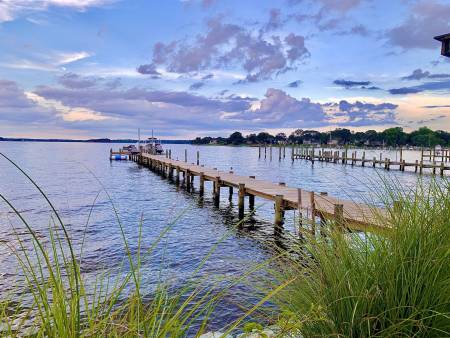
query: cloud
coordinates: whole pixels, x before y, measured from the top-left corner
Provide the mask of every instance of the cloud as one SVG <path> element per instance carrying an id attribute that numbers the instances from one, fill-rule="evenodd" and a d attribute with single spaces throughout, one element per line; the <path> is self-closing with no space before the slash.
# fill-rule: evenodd
<path id="1" fill-rule="evenodd" d="M 361 86 L 367 86 L 371 84 L 371 82 L 369 81 L 355 81 L 347 80 L 339 79 L 341 80 L 337 80 L 333 81 L 333 83 L 339 86 L 341 86 L 347 89 L 354 87 Z"/>
<path id="2" fill-rule="evenodd" d="M 79 75 L 72 73 L 67 73 L 58 77 L 57 80 L 59 83 L 68 88 L 87 88 L 95 86 L 97 84 L 97 80 L 94 78 L 83 77 Z"/>
<path id="3" fill-rule="evenodd" d="M 330 125 L 351 126 L 366 126 L 396 123 L 396 113 L 397 105 L 390 103 L 370 103 L 358 101 L 351 103 L 345 100 L 338 102 L 331 102 L 322 104 L 313 102 L 308 98 L 303 98 L 299 100 L 278 89 L 269 88 L 266 92 L 265 98 L 252 103 L 251 108 L 240 113 L 228 114 L 225 119 L 242 122 L 249 121 L 258 126 L 285 127 L 314 127 Z"/>
<path id="4" fill-rule="evenodd" d="M 37 54 L 32 56 L 32 59 L 19 59 L 15 58 L 13 61 L 7 62 L 2 63 L 1 66 L 8 68 L 19 69 L 25 69 L 47 71 L 56 71 L 61 70 L 62 66 L 88 58 L 94 55 L 86 51 L 74 52 L 48 51 L 44 54 Z"/>
<path id="5" fill-rule="evenodd" d="M 34 0 L 8 0 L 0 2 L 0 22 L 11 21 L 23 14 L 26 14 L 38 11 L 43 11 L 47 10 L 51 7 L 62 7 L 71 8 L 82 12 L 90 7 L 97 7 L 109 4 L 116 0 Z"/>
<path id="6" fill-rule="evenodd" d="M 288 87 L 293 88 L 298 88 L 303 82 L 300 80 L 295 80 L 297 81 L 290 82 L 288 85 Z"/>
<path id="7" fill-rule="evenodd" d="M 277 8 L 274 8 L 270 10 L 269 15 L 269 19 L 267 23 L 265 24 L 261 30 L 263 32 L 267 32 L 275 30 L 279 28 L 283 25 L 283 22 L 281 18 L 281 10 Z"/>
<path id="8" fill-rule="evenodd" d="M 53 120 L 55 116 L 55 110 L 45 108 L 40 106 L 25 92 L 13 81 L 0 79 L 0 120 L 4 123 L 12 122 L 17 123 L 31 123 L 29 124 L 45 123 Z"/>
<path id="9" fill-rule="evenodd" d="M 434 36 L 439 35 L 450 30 L 450 4 L 446 4 L 432 0 L 422 0 L 412 4 L 411 14 L 399 25 L 387 31 L 386 36 L 390 44 L 397 46 L 403 49 L 422 48 L 426 49 L 439 48 L 438 42 L 432 39 Z"/>
<path id="10" fill-rule="evenodd" d="M 350 29 L 341 31 L 342 32 L 336 33 L 339 35 L 359 35 L 363 37 L 366 37 L 370 35 L 370 33 L 366 26 L 365 26 L 362 24 L 359 24 L 352 26 Z"/>
<path id="11" fill-rule="evenodd" d="M 205 80 L 212 79 L 214 76 L 214 74 L 208 74 L 204 76 L 200 79 Z"/>
<path id="12" fill-rule="evenodd" d="M 400 95 L 417 93 L 421 92 L 424 90 L 414 87 L 403 87 L 399 88 L 389 89 L 389 93 L 395 95 Z"/>
<path id="13" fill-rule="evenodd" d="M 409 87 L 404 87 L 400 88 L 392 89 L 389 90 L 390 93 L 395 95 L 406 94 L 410 94 L 417 93 L 425 91 L 432 91 L 436 92 L 440 91 L 449 92 L 450 90 L 450 80 L 442 80 L 444 81 L 440 81 L 426 82 L 420 85 Z"/>
<path id="14" fill-rule="evenodd" d="M 155 65 L 153 64 L 144 64 L 137 67 L 137 72 L 144 75 L 152 75 L 153 78 L 159 78 L 161 74 L 161 73 L 157 71 Z"/>
<path id="15" fill-rule="evenodd" d="M 239 128 L 294 127 L 309 127 L 351 123 L 379 124 L 389 109 L 395 110 L 394 106 L 363 103 L 354 103 L 352 109 L 336 103 L 325 104 L 314 102 L 308 98 L 297 99 L 278 89 L 269 88 L 262 99 L 237 95 L 233 95 L 214 97 L 210 97 L 179 91 L 163 91 L 134 87 L 111 90 L 100 84 L 87 88 L 38 86 L 32 93 L 44 104 L 59 111 L 58 113 L 71 128 L 81 123 L 84 130 L 112 130 L 130 132 L 140 125 L 152 125 L 163 133 L 176 134 L 185 134 L 189 131 L 214 130 L 227 130 Z"/>
<path id="16" fill-rule="evenodd" d="M 325 109 L 330 116 L 330 119 L 338 125 L 349 126 L 364 126 L 375 125 L 396 124 L 396 111 L 398 105 L 390 103 L 380 103 L 376 104 L 358 101 L 351 103 L 346 100 L 342 100 L 338 103 L 329 103 L 324 105 Z"/>
<path id="17" fill-rule="evenodd" d="M 410 75 L 403 77 L 402 76 L 402 80 L 413 80 L 432 79 L 441 79 L 450 78 L 450 74 L 432 74 L 428 71 L 424 71 L 421 69 L 416 69 Z"/>
<path id="18" fill-rule="evenodd" d="M 222 68 L 229 66 L 238 66 L 246 72 L 245 79 L 238 83 L 255 82 L 268 79 L 274 76 L 295 68 L 298 63 L 309 56 L 309 52 L 305 46 L 304 37 L 293 33 L 283 36 L 273 35 L 266 37 L 256 31 L 252 31 L 238 25 L 223 22 L 223 17 L 219 16 L 209 20 L 207 24 L 207 32 L 203 34 L 198 34 L 194 40 L 188 41 L 177 40 L 167 43 L 159 42 L 154 45 L 152 62 L 153 66 L 165 66 L 166 70 L 170 72 L 185 74 L 209 69 Z"/>
<path id="19" fill-rule="evenodd" d="M 206 84 L 203 82 L 196 82 L 192 84 L 189 88 L 191 90 L 197 90 L 203 87 Z"/>
<path id="20" fill-rule="evenodd" d="M 422 106 L 422 108 L 430 109 L 441 108 L 450 108 L 450 105 L 428 105 L 426 106 Z"/>

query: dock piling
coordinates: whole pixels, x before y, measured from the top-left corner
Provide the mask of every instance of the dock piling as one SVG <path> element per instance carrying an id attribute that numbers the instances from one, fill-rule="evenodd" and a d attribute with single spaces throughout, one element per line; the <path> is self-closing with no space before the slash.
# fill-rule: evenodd
<path id="1" fill-rule="evenodd" d="M 245 193 L 245 184 L 243 183 L 239 183 L 238 202 L 238 214 L 239 220 L 240 220 L 244 219 Z"/>

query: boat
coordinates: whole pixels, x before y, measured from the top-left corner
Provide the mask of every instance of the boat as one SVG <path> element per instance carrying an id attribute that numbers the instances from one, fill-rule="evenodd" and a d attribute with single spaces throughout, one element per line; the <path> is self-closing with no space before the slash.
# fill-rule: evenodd
<path id="1" fill-rule="evenodd" d="M 158 139 L 154 137 L 150 137 L 144 145 L 143 148 L 144 148 L 144 152 L 151 154 L 162 154 L 164 151 L 161 143 Z"/>

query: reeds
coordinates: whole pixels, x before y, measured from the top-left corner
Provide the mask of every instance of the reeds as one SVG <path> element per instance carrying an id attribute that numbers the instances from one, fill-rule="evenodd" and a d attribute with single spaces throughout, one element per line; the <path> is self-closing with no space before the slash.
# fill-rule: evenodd
<path id="1" fill-rule="evenodd" d="M 158 244 L 177 222 L 182 215 L 178 215 L 159 235 L 149 248 L 143 251 L 141 244 L 142 219 L 136 229 L 139 233 L 136 252 L 131 253 L 120 218 L 112 200 L 104 189 L 111 203 L 116 217 L 116 224 L 120 229 L 125 254 L 123 265 L 128 268 L 111 274 L 107 270 L 98 272 L 96 281 L 87 283 L 80 268 L 82 257 L 84 238 L 79 253 L 75 252 L 73 241 L 59 213 L 41 187 L 22 169 L 5 155 L 0 154 L 18 169 L 41 194 L 53 212 L 45 240 L 36 234 L 32 225 L 6 197 L 0 194 L 0 198 L 12 211 L 26 229 L 25 235 L 16 236 L 18 247 L 8 246 L 18 262 L 19 274 L 23 277 L 16 289 L 26 289 L 26 296 L 31 296 L 31 301 L 23 302 L 20 296 L 13 295 L 0 301 L 0 336 L 69 337 L 175 337 L 198 336 L 206 330 L 212 312 L 217 304 L 236 284 L 244 282 L 254 272 L 263 268 L 267 262 L 253 266 L 247 271 L 243 271 L 241 276 L 233 278 L 216 276 L 215 280 L 199 277 L 199 272 L 219 243 L 231 234 L 231 231 L 218 240 L 196 268 L 186 285 L 172 285 L 167 281 L 161 279 L 151 294 L 143 294 L 141 266 Z M 233 330 L 257 309 L 258 304 L 243 313 L 240 319 L 233 323 L 224 323 L 223 327 L 229 332 Z M 86 225 L 86 229 L 89 225 L 90 211 Z M 270 298 L 270 292 L 265 297 Z"/>
<path id="2" fill-rule="evenodd" d="M 300 259 L 288 261 L 281 278 L 294 278 L 293 282 L 282 292 L 275 297 L 282 310 L 280 323 L 286 332 L 297 332 L 307 337 L 441 337 L 450 335 L 450 185 L 447 180 L 441 181 L 432 180 L 428 183 L 420 182 L 414 190 L 402 191 L 401 187 L 390 184 L 382 190 L 387 214 L 378 218 L 378 222 L 390 228 L 386 234 L 351 234 L 335 229 L 328 232 L 326 236 L 319 239 L 310 238 L 299 246 L 298 250 L 303 253 Z"/>

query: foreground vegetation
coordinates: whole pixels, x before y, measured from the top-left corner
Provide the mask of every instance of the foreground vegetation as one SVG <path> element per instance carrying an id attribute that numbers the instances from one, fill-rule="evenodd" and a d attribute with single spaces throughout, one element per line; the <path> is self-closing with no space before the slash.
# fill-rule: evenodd
<path id="1" fill-rule="evenodd" d="M 374 130 L 369 130 L 365 132 L 353 132 L 348 129 L 340 128 L 327 132 L 321 132 L 313 130 L 307 130 L 297 129 L 288 136 L 283 133 L 272 135 L 266 132 L 261 132 L 258 134 L 250 134 L 244 137 L 240 132 L 234 132 L 228 138 L 218 137 L 198 137 L 191 142 L 194 144 L 208 144 L 239 145 L 276 144 L 280 143 L 297 144 L 320 144 L 364 146 L 375 147 L 384 146 L 395 147 L 402 146 L 433 147 L 437 145 L 446 146 L 450 146 L 450 133 L 440 130 L 434 131 L 426 127 L 419 128 L 419 129 L 406 134 L 401 127 L 387 128 L 383 132 L 378 132 Z"/>
<path id="2" fill-rule="evenodd" d="M 328 232 L 328 237 L 317 240 L 310 238 L 298 251 L 303 253 L 300 260 L 288 261 L 280 280 L 294 277 L 292 283 L 276 297 L 283 311 L 283 321 L 290 330 L 298 330 L 306 337 L 439 337 L 450 336 L 450 185 L 448 181 L 443 185 L 433 181 L 428 185 L 422 183 L 414 190 L 403 194 L 382 192 L 387 204 L 392 206 L 392 201 L 400 201 L 395 209 L 390 209 L 389 217 L 378 220 L 393 229 L 386 235 L 350 236 L 338 231 Z"/>
<path id="3" fill-rule="evenodd" d="M 175 337 L 198 336 L 207 331 L 216 306 L 235 285 L 243 282 L 257 270 L 264 269 L 270 277 L 261 289 L 255 283 L 255 294 L 260 296 L 253 306 L 244 305 L 242 316 L 233 323 L 223 323 L 223 335 L 236 331 L 263 331 L 260 324 L 246 323 L 247 319 L 259 309 L 265 314 L 264 323 L 276 324 L 277 336 L 284 337 L 377 337 L 395 336 L 436 337 L 450 336 L 450 183 L 433 181 L 429 184 L 421 183 L 415 190 L 401 194 L 382 191 L 389 213 L 377 220 L 392 229 L 384 235 L 366 234 L 362 236 L 345 233 L 332 227 L 325 237 L 305 239 L 298 243 L 295 254 L 284 252 L 273 258 L 278 264 L 263 263 L 243 272 L 240 277 L 219 279 L 210 284 L 197 275 L 210 255 L 204 257 L 187 285 L 175 290 L 163 279 L 150 296 L 142 291 L 142 264 L 158 243 L 176 223 L 175 219 L 148 250 L 141 250 L 141 236 L 138 237 L 137 252 L 132 253 L 117 212 L 117 225 L 121 231 L 125 252 L 124 273 L 109 276 L 107 271 L 100 272 L 94 284 L 87 282 L 81 268 L 83 258 L 82 251 L 76 253 L 68 230 L 51 202 L 38 185 L 18 167 L 41 193 L 54 213 L 46 242 L 36 233 L 32 226 L 9 200 L 0 193 L 0 197 L 21 221 L 32 241 L 32 250 L 22 235 L 17 235 L 18 247 L 10 247 L 11 253 L 15 255 L 21 272 L 17 289 L 26 289 L 32 301 L 26 302 L 14 294 L 0 301 L 0 336 L 67 337 Z M 263 306 L 269 300 L 277 304 L 279 311 L 263 311 Z M 394 209 L 390 207 L 393 201 L 399 201 Z M 141 233 L 142 221 L 136 229 Z"/>

